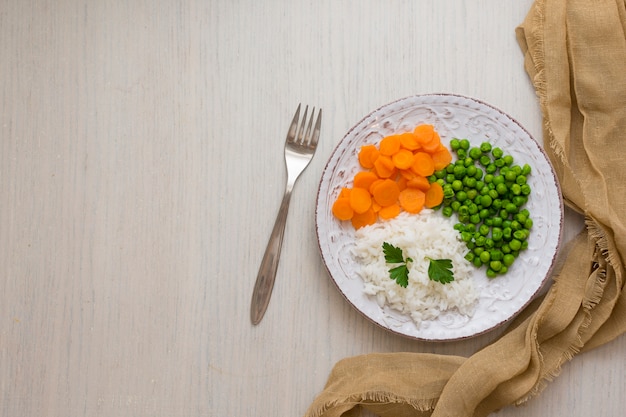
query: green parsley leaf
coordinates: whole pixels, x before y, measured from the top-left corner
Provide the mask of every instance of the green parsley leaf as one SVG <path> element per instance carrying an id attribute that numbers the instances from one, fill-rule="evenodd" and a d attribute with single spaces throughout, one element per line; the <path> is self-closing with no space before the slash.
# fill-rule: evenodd
<path id="1" fill-rule="evenodd" d="M 386 242 L 382 245 L 386 263 L 393 264 L 401 264 L 393 268 L 389 269 L 390 278 L 396 281 L 401 286 L 405 288 L 408 286 L 408 262 L 413 262 L 413 260 L 408 256 L 405 261 L 403 254 L 402 249 L 394 246 Z"/>
<path id="2" fill-rule="evenodd" d="M 383 252 L 385 256 L 386 263 L 404 263 L 403 253 L 402 249 L 394 246 L 386 242 L 383 242 Z"/>
<path id="3" fill-rule="evenodd" d="M 429 264 L 428 273 L 430 280 L 438 282 L 442 284 L 446 284 L 453 281 L 454 277 L 452 269 L 452 261 L 449 259 L 440 259 L 436 260 L 428 258 L 430 262 Z"/>
<path id="4" fill-rule="evenodd" d="M 399 286 L 406 288 L 408 285 L 408 269 L 406 264 L 401 265 L 389 270 L 390 278 L 396 281 Z"/>

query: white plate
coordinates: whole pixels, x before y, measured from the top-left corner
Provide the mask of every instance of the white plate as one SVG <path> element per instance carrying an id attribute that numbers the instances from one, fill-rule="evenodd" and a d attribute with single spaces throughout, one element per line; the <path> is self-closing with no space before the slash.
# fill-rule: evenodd
<path id="1" fill-rule="evenodd" d="M 421 340 L 453 340 L 471 337 L 492 330 L 517 315 L 538 293 L 546 281 L 554 264 L 561 239 L 563 215 L 563 204 L 559 185 L 550 162 L 540 146 L 522 126 L 500 110 L 474 99 L 457 95 L 432 94 L 408 97 L 388 104 L 370 113 L 348 132 L 335 149 L 324 170 L 318 191 L 316 213 L 316 230 L 321 254 L 328 272 L 340 291 L 355 308 L 375 323 L 395 333 Z M 363 144 L 377 144 L 383 137 L 396 132 L 412 131 L 417 125 L 424 123 L 433 124 L 447 146 L 451 137 L 466 138 L 475 146 L 486 140 L 513 156 L 517 165 L 530 164 L 533 170 L 528 180 L 532 193 L 527 206 L 534 222 L 527 250 L 523 251 L 506 275 L 491 279 L 486 277 L 484 269 L 476 269 L 472 277 L 479 292 L 479 299 L 475 313 L 469 318 L 453 311 L 443 313 L 435 320 L 424 322 L 418 327 L 409 317 L 387 307 L 381 308 L 373 297 L 363 293 L 363 281 L 358 274 L 359 267 L 351 253 L 355 241 L 354 230 L 349 222 L 340 222 L 332 215 L 331 206 L 342 187 L 351 186 L 353 175 L 361 169 L 358 163 L 357 152 Z"/>

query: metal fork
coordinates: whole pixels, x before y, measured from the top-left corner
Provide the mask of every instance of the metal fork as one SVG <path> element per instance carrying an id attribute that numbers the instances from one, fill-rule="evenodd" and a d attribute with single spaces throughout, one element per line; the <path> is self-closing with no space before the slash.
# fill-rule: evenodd
<path id="1" fill-rule="evenodd" d="M 307 125 L 308 106 L 306 105 L 301 123 L 298 125 L 301 106 L 299 103 L 287 135 L 285 146 L 285 162 L 287 170 L 287 182 L 283 199 L 258 272 L 251 303 L 251 320 L 254 325 L 258 324 L 264 315 L 270 300 L 279 261 L 291 194 L 297 179 L 309 164 L 315 152 L 320 134 L 321 120 L 321 108 L 313 128 L 313 123 L 315 108 L 312 109 L 310 118 Z"/>

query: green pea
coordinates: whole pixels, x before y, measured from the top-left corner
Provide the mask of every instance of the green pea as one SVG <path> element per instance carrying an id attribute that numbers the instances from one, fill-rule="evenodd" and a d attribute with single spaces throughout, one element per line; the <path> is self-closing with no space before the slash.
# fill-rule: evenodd
<path id="1" fill-rule="evenodd" d="M 490 157 L 486 155 L 483 155 L 479 157 L 479 162 L 482 166 L 486 166 L 485 167 L 491 163 L 491 159 Z"/>
<path id="2" fill-rule="evenodd" d="M 508 187 L 503 183 L 501 183 L 496 185 L 496 192 L 500 195 L 505 195 L 508 191 Z"/>
<path id="3" fill-rule="evenodd" d="M 498 273 L 493 270 L 494 269 L 488 268 L 486 272 L 486 276 L 489 278 L 493 278 L 497 277 Z"/>
<path id="4" fill-rule="evenodd" d="M 496 250 L 492 251 L 490 256 L 492 261 L 502 261 L 504 256 L 503 252 L 500 250 Z"/>
<path id="5" fill-rule="evenodd" d="M 495 271 L 500 271 L 501 267 L 502 269 L 502 265 L 501 261 L 491 261 L 489 264 L 490 268 Z"/>
<path id="6" fill-rule="evenodd" d="M 518 251 L 521 249 L 522 245 L 521 241 L 516 239 L 512 239 L 509 243 L 509 245 L 512 251 Z"/>
<path id="7" fill-rule="evenodd" d="M 526 239 L 527 239 L 528 236 L 526 230 L 524 229 L 520 230 L 518 230 L 513 233 L 513 237 L 518 240 L 522 241 Z"/>
<path id="8" fill-rule="evenodd" d="M 456 199 L 460 202 L 464 202 L 467 198 L 467 194 L 465 191 L 461 190 L 456 193 Z"/>
<path id="9" fill-rule="evenodd" d="M 515 259 L 515 258 L 513 255 L 509 254 L 505 254 L 503 257 L 503 264 L 508 267 L 512 265 L 514 263 Z"/>
<path id="10" fill-rule="evenodd" d="M 453 201 L 450 206 L 454 212 L 457 212 L 461 206 L 461 203 L 457 201 Z"/>
<path id="11" fill-rule="evenodd" d="M 465 159 L 467 156 L 467 151 L 461 148 L 459 148 L 456 152 L 459 159 Z"/>
<path id="12" fill-rule="evenodd" d="M 474 160 L 478 160 L 482 155 L 480 148 L 476 147 L 472 147 L 469 151 L 469 157 L 473 159 Z"/>
<path id="13" fill-rule="evenodd" d="M 473 177 L 467 176 L 464 178 L 464 182 L 466 186 L 471 188 L 475 188 L 476 183 L 476 179 Z"/>
<path id="14" fill-rule="evenodd" d="M 454 138 L 450 140 L 450 146 L 451 150 L 455 151 L 459 149 L 460 147 L 460 140 L 455 138 Z"/>
<path id="15" fill-rule="evenodd" d="M 476 179 L 475 177 L 477 169 L 475 165 L 471 164 L 471 165 L 467 167 L 466 171 L 466 175 L 470 177 L 474 177 L 475 181 Z"/>
<path id="16" fill-rule="evenodd" d="M 446 217 L 451 217 L 453 213 L 453 211 L 452 207 L 448 206 L 447 206 L 442 209 L 442 214 Z"/>
<path id="17" fill-rule="evenodd" d="M 526 196 L 528 196 L 531 192 L 531 187 L 527 184 L 525 184 L 521 186 L 521 193 Z"/>
<path id="18" fill-rule="evenodd" d="M 508 171 L 504 174 L 506 181 L 515 181 L 515 180 L 517 176 L 514 171 L 510 170 Z"/>
<path id="19" fill-rule="evenodd" d="M 484 173 L 482 169 L 477 167 L 476 168 L 476 174 L 474 176 L 477 180 L 481 180 L 483 177 Z"/>
<path id="20" fill-rule="evenodd" d="M 463 257 L 470 262 L 474 262 L 473 261 L 475 257 L 475 256 L 473 252 L 469 252 Z"/>
<path id="21" fill-rule="evenodd" d="M 504 154 L 502 150 L 498 147 L 496 147 L 492 149 L 492 154 L 494 158 L 502 158 L 503 154 Z"/>
<path id="22" fill-rule="evenodd" d="M 505 208 L 508 213 L 515 213 L 518 211 L 518 207 L 513 203 L 510 203 L 506 205 Z"/>
<path id="23" fill-rule="evenodd" d="M 487 153 L 491 151 L 492 147 L 492 145 L 488 142 L 482 142 L 480 145 L 480 150 L 485 153 Z"/>
<path id="24" fill-rule="evenodd" d="M 524 223 L 524 227 L 528 230 L 532 228 L 533 224 L 533 220 L 531 218 L 527 218 L 525 222 Z"/>
<path id="25" fill-rule="evenodd" d="M 456 165 L 454 168 L 454 169 L 453 173 L 456 179 L 461 179 L 465 176 L 466 172 L 466 168 L 462 165 Z"/>
<path id="26" fill-rule="evenodd" d="M 495 164 L 491 163 L 485 167 L 487 173 L 492 173 L 492 174 L 496 172 L 497 170 L 497 166 Z"/>
<path id="27" fill-rule="evenodd" d="M 460 148 L 467 151 L 470 147 L 470 143 L 468 139 L 462 139 L 460 142 Z"/>
<path id="28" fill-rule="evenodd" d="M 507 155 L 503 157 L 504 161 L 505 161 L 505 165 L 510 166 L 513 164 L 514 160 L 514 159 L 511 155 Z"/>
<path id="29" fill-rule="evenodd" d="M 522 168 L 522 173 L 524 176 L 528 176 L 531 173 L 532 169 L 530 165 L 528 164 L 524 164 L 524 166 Z"/>
<path id="30" fill-rule="evenodd" d="M 498 227 L 494 227 L 492 230 L 492 238 L 494 241 L 495 242 L 501 241 L 503 238 L 503 233 L 502 229 Z"/>
<path id="31" fill-rule="evenodd" d="M 482 263 L 485 264 L 489 262 L 490 262 L 491 256 L 489 251 L 483 251 L 479 256 Z"/>

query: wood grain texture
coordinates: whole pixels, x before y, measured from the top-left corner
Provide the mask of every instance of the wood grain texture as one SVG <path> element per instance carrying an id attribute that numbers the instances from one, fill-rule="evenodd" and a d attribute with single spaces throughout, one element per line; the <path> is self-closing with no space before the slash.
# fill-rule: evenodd
<path id="1" fill-rule="evenodd" d="M 418 93 L 450 92 L 474 96 L 501 108 L 541 139 L 541 115 L 513 33 L 533 2 L 471 1 L 232 1 L 78 1 L 4 0 L 0 2 L 0 416 L 114 416 L 153 417 L 302 415 L 324 384 L 333 364 L 345 356 L 382 351 L 412 351 L 469 355 L 497 337 L 497 332 L 467 341 L 441 344 L 421 343 L 395 336 L 372 325 L 344 301 L 329 279 L 320 260 L 314 230 L 314 209 L 317 185 L 327 158 L 346 131 L 368 112 L 392 100 Z M 499 416 L 619 416 L 626 405 L 622 393 L 626 390 L 624 337 L 574 359 L 540 397 L 521 408 L 502 409 Z M 289 120 L 299 101 L 324 108 L 321 143 L 316 156 L 295 187 L 278 275 L 268 312 L 259 327 L 249 323 L 249 302 L 258 267 L 282 195 L 285 178 L 282 147 Z M 579 219 L 569 213 L 566 232 L 571 238 L 580 226 Z"/>

